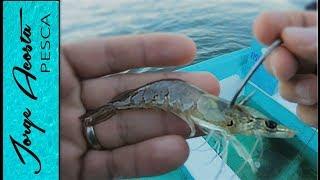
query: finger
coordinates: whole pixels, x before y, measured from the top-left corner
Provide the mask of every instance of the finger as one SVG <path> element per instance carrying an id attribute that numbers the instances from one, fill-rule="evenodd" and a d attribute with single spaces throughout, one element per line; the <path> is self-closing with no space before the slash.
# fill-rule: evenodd
<path id="1" fill-rule="evenodd" d="M 283 46 L 281 46 L 273 51 L 267 58 L 264 64 L 265 64 L 267 70 L 281 81 L 286 81 L 292 78 L 296 73 L 298 69 L 298 62 L 294 56 Z"/>
<path id="2" fill-rule="evenodd" d="M 263 13 L 258 17 L 256 19 L 253 26 L 253 30 L 256 37 L 263 43 L 268 45 L 272 43 L 276 39 L 280 38 L 282 31 L 287 27 L 293 26 L 304 27 L 315 26 L 317 22 L 317 13 L 313 12 L 300 11 L 280 12 L 273 11 L 271 12 L 265 12 Z"/>
<path id="3" fill-rule="evenodd" d="M 185 162 L 188 156 L 189 150 L 186 142 L 181 136 L 169 136 L 159 137 L 133 145 L 122 147 L 109 152 L 110 151 L 89 151 L 83 160 L 84 166 L 83 171 L 84 179 L 110 179 L 122 177 L 122 178 L 148 176 L 161 174 L 177 168 Z"/>
<path id="4" fill-rule="evenodd" d="M 71 102 L 75 102 L 78 98 L 80 93 L 80 84 L 72 69 L 68 63 L 65 59 L 63 55 L 61 55 L 60 66 L 60 77 L 63 77 L 61 78 L 60 79 L 60 95 L 61 99 Z"/>
<path id="5" fill-rule="evenodd" d="M 147 67 L 156 66 L 170 66 L 186 64 L 194 58 L 196 49 L 193 41 L 183 36 L 168 34 L 162 34 L 157 34 L 140 35 L 130 36 L 123 36 L 106 39 L 100 39 L 79 43 L 66 45 L 63 47 L 63 51 L 67 59 L 70 63 L 79 77 L 84 78 L 91 78 L 119 72 L 132 68 L 149 66 Z"/>
<path id="6" fill-rule="evenodd" d="M 299 104 L 298 103 L 297 110 L 297 115 L 305 122 L 315 127 L 319 126 L 318 125 L 318 104 L 313 105 L 311 106 L 307 106 Z"/>
<path id="7" fill-rule="evenodd" d="M 107 103 L 113 98 L 123 92 L 128 90 L 135 89 L 148 83 L 151 82 L 162 79 L 180 79 L 196 85 L 200 87 L 213 94 L 219 94 L 219 86 L 218 81 L 214 78 L 212 74 L 208 73 L 193 73 L 171 72 L 169 73 L 161 73 L 127 74 L 121 74 L 108 77 L 87 80 L 83 81 L 82 86 L 82 101 L 84 105 L 87 109 L 91 109 L 99 107 Z"/>
<path id="8" fill-rule="evenodd" d="M 304 75 L 297 75 L 289 81 L 286 81 L 280 82 L 280 95 L 289 101 L 294 102 L 305 105 L 313 105 L 317 103 L 318 102 L 317 87 L 317 76 L 312 74 L 308 74 Z"/>
<path id="9" fill-rule="evenodd" d="M 72 141 L 64 140 L 66 139 L 61 138 L 60 145 L 60 155 L 59 153 L 60 160 L 59 165 L 62 167 L 73 167 L 71 168 L 61 168 L 60 172 L 61 178 L 62 179 L 79 179 L 79 174 L 81 170 L 80 166 L 81 162 L 79 157 L 81 157 L 82 156 L 84 152 L 79 148 L 72 143 Z"/>
<path id="10" fill-rule="evenodd" d="M 316 64 L 317 62 L 317 28 L 315 27 L 301 28 L 303 27 L 289 27 L 284 29 L 281 36 L 284 42 L 284 45 L 299 59 L 310 64 Z"/>
<path id="11" fill-rule="evenodd" d="M 98 138 L 100 143 L 104 148 L 108 149 L 112 149 L 127 145 L 133 144 L 156 137 L 167 135 L 180 135 L 185 138 L 187 138 L 191 131 L 186 122 L 185 122 L 178 117 L 172 114 L 163 111 L 157 110 L 129 110 L 120 112 L 116 115 L 105 121 L 96 125 L 95 126 L 96 137 Z M 200 130 L 197 135 L 200 135 Z"/>

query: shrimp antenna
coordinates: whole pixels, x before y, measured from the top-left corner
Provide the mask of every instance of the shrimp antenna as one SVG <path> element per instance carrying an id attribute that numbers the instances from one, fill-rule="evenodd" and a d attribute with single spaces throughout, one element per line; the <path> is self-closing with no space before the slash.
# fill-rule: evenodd
<path id="1" fill-rule="evenodd" d="M 270 53 L 275 49 L 281 45 L 282 41 L 279 39 L 278 39 L 272 43 L 266 50 L 254 65 L 250 70 L 241 84 L 239 88 L 236 92 L 231 101 L 229 105 L 229 107 L 231 107 L 235 104 L 236 100 L 238 97 L 240 93 L 246 84 L 258 68 L 263 62 Z"/>

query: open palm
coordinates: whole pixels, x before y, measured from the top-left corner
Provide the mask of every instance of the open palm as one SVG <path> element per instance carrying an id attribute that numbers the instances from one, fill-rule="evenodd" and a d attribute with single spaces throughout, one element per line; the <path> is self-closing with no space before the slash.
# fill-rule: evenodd
<path id="1" fill-rule="evenodd" d="M 172 170 L 180 166 L 187 158 L 189 150 L 184 138 L 188 136 L 190 131 L 187 125 L 176 116 L 159 110 L 136 110 L 124 111 L 101 123 L 94 126 L 97 137 L 105 150 L 101 151 L 93 150 L 88 145 L 83 135 L 81 122 L 78 117 L 87 111 L 105 104 L 118 94 L 124 91 L 135 88 L 152 81 L 169 78 L 177 78 L 190 82 L 211 93 L 218 94 L 219 88 L 217 81 L 208 73 L 159 73 L 135 74 L 119 73 L 131 68 L 141 67 L 182 65 L 188 63 L 193 59 L 196 49 L 194 43 L 185 37 L 167 34 L 151 34 L 146 35 L 114 37 L 107 39 L 100 39 L 64 45 L 61 52 L 61 75 L 60 79 L 61 87 L 61 121 L 60 125 L 61 139 L 61 179 L 110 179 L 118 177 L 133 177 L 155 175 Z"/>

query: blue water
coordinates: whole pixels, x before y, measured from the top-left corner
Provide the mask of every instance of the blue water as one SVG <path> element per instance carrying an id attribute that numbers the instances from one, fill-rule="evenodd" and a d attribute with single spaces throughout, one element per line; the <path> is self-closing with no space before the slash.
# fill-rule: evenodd
<path id="1" fill-rule="evenodd" d="M 154 32 L 169 32 L 185 34 L 190 37 L 196 42 L 198 51 L 195 63 L 206 59 L 244 48 L 249 46 L 252 39 L 252 24 L 257 15 L 262 11 L 273 10 L 298 10 L 303 8 L 309 1 L 303 0 L 270 0 L 266 1 L 248 0 L 204 0 L 200 1 L 196 0 L 185 0 L 181 1 L 175 0 L 144 0 L 116 0 L 112 1 L 96 0 L 70 0 L 61 2 L 61 32 L 62 42 L 73 40 L 85 39 L 91 37 L 105 37 L 119 35 L 138 34 Z"/>

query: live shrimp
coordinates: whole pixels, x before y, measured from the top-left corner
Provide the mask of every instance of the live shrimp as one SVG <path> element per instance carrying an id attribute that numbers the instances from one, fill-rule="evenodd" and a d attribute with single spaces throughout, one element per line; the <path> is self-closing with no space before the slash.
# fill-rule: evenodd
<path id="1" fill-rule="evenodd" d="M 253 108 L 241 104 L 237 104 L 231 107 L 229 106 L 229 102 L 223 99 L 213 95 L 191 84 L 181 80 L 173 79 L 166 79 L 149 83 L 138 88 L 124 92 L 103 106 L 88 112 L 80 117 L 87 126 L 96 124 L 106 120 L 120 111 L 128 109 L 160 109 L 164 111 L 172 113 L 179 117 L 187 123 L 191 131 L 189 136 L 192 137 L 196 134 L 196 126 L 200 128 L 204 133 L 220 137 L 227 142 L 222 145 L 228 146 L 229 143 L 233 145 L 239 155 L 249 164 L 253 171 L 257 171 L 250 153 L 245 148 L 234 136 L 238 134 L 247 135 L 276 138 L 292 138 L 295 134 L 293 131 L 267 118 L 261 113 Z M 227 158 L 227 146 L 222 148 L 222 156 L 225 161 Z"/>

